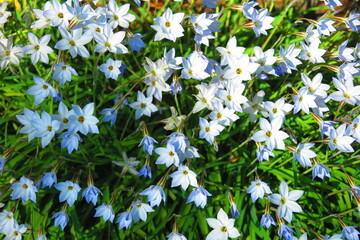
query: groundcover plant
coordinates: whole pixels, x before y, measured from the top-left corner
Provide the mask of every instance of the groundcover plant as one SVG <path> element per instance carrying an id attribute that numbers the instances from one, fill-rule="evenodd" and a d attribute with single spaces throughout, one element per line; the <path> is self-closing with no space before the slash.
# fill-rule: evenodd
<path id="1" fill-rule="evenodd" d="M 360 184 L 360 109 L 360 45 L 359 41 L 360 17 L 355 1 L 325 0 L 314 6 L 305 6 L 309 1 L 283 1 L 284 8 L 275 8 L 275 1 L 202 0 L 198 1 L 78 0 L 58 1 L 13 0 L 0 2 L 0 239 L 20 239 L 197 239 L 216 240 L 237 239 L 340 239 L 359 240 Z"/>

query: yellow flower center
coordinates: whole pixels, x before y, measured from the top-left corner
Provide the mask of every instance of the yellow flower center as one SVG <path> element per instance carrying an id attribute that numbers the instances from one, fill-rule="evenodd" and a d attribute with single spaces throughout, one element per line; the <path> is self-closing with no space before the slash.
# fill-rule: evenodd
<path id="1" fill-rule="evenodd" d="M 53 129 L 52 126 L 48 126 L 47 129 L 50 133 Z"/>
<path id="2" fill-rule="evenodd" d="M 41 87 L 45 90 L 49 89 L 48 88 L 48 85 L 45 85 L 45 84 Z"/>
<path id="3" fill-rule="evenodd" d="M 69 122 L 69 119 L 67 118 L 65 118 L 61 121 L 66 124 L 67 123 Z"/>
<path id="4" fill-rule="evenodd" d="M 277 110 L 279 109 L 275 108 L 271 111 L 275 114 L 279 111 Z"/>
<path id="5" fill-rule="evenodd" d="M 171 157 L 175 155 L 174 152 L 170 151 L 169 154 Z"/>
<path id="6" fill-rule="evenodd" d="M 241 74 L 242 73 L 242 69 L 241 68 L 237 68 L 236 71 L 237 74 Z"/>
<path id="7" fill-rule="evenodd" d="M 113 66 L 110 65 L 108 68 L 110 71 L 113 70 Z"/>
<path id="8" fill-rule="evenodd" d="M 70 40 L 69 43 L 71 46 L 75 46 L 76 45 L 75 42 L 76 41 Z"/>
<path id="9" fill-rule="evenodd" d="M 114 15 L 113 18 L 115 21 L 119 20 L 119 17 L 116 15 Z"/>
<path id="10" fill-rule="evenodd" d="M 10 56 L 11 52 L 12 51 L 6 50 L 5 53 L 6 56 Z"/>
<path id="11" fill-rule="evenodd" d="M 170 27 L 171 25 L 171 23 L 170 22 L 166 22 L 165 25 L 166 27 Z"/>
<path id="12" fill-rule="evenodd" d="M 184 176 L 185 175 L 188 175 L 188 171 L 184 170 L 186 171 L 183 171 Z"/>
<path id="13" fill-rule="evenodd" d="M 346 93 L 345 93 L 342 95 L 346 98 L 350 98 L 350 95 Z"/>
<path id="14" fill-rule="evenodd" d="M 221 227 L 220 231 L 221 230 L 223 232 L 227 232 L 227 228 L 228 227 L 225 226 Z"/>
<path id="15" fill-rule="evenodd" d="M 66 70 L 68 68 L 66 66 L 62 66 L 61 68 L 62 70 Z"/>
<path id="16" fill-rule="evenodd" d="M 146 104 L 142 103 L 140 105 L 141 108 L 145 108 L 146 106 Z"/>
<path id="17" fill-rule="evenodd" d="M 64 14 L 60 12 L 60 14 L 59 12 L 57 16 L 60 18 L 63 18 L 64 16 Z"/>
<path id="18" fill-rule="evenodd" d="M 271 131 L 267 131 L 266 134 L 267 137 L 271 137 L 272 136 L 272 132 Z"/>
<path id="19" fill-rule="evenodd" d="M 228 101 L 232 101 L 232 96 L 230 95 L 228 95 L 227 98 Z"/>
<path id="20" fill-rule="evenodd" d="M 103 45 L 106 45 L 104 46 L 108 48 L 111 47 L 111 44 L 108 42 L 107 42 Z"/>
<path id="21" fill-rule="evenodd" d="M 78 122 L 83 123 L 85 120 L 86 119 L 82 116 L 81 115 L 78 119 Z"/>
<path id="22" fill-rule="evenodd" d="M 40 46 L 39 45 L 35 45 L 34 48 L 37 52 L 40 48 Z"/>
<path id="23" fill-rule="evenodd" d="M 208 132 L 210 132 L 210 127 L 205 127 L 205 131 Z"/>
<path id="24" fill-rule="evenodd" d="M 217 113 L 216 117 L 219 119 L 223 118 L 222 117 L 222 114 L 221 113 Z"/>
<path id="25" fill-rule="evenodd" d="M 73 186 L 68 186 L 68 190 L 73 190 Z"/>
<path id="26" fill-rule="evenodd" d="M 28 187 L 28 185 L 26 184 L 24 184 L 22 185 L 23 189 L 27 189 Z"/>
<path id="27" fill-rule="evenodd" d="M 284 198 L 283 198 L 280 200 L 281 204 L 285 204 L 286 203 L 286 199 Z"/>

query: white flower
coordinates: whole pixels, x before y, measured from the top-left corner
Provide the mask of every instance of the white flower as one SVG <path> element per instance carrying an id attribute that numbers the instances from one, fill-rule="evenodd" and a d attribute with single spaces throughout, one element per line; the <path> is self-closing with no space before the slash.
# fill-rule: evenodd
<path id="1" fill-rule="evenodd" d="M 49 61 L 48 54 L 52 53 L 53 51 L 54 50 L 47 46 L 47 45 L 50 40 L 51 35 L 49 34 L 45 35 L 38 40 L 36 36 L 33 33 L 29 32 L 28 34 L 28 38 L 31 44 L 24 47 L 23 50 L 25 54 L 31 54 L 31 60 L 33 64 L 35 64 L 40 60 L 45 63 L 47 64 Z"/>
<path id="2" fill-rule="evenodd" d="M 298 113 L 301 109 L 302 110 L 306 113 L 309 114 L 309 108 L 314 108 L 318 107 L 316 103 L 315 102 L 316 96 L 309 94 L 308 88 L 304 87 L 299 90 L 298 94 L 293 97 L 294 105 L 294 114 Z"/>
<path id="3" fill-rule="evenodd" d="M 227 85 L 226 90 L 218 90 L 217 94 L 220 99 L 223 100 L 225 105 L 230 109 L 234 110 L 238 112 L 242 112 L 242 109 L 241 104 L 245 103 L 248 99 L 244 96 L 242 94 L 245 89 L 245 84 L 234 85 L 230 83 L 228 84 Z"/>
<path id="4" fill-rule="evenodd" d="M 145 96 L 142 92 L 138 91 L 137 100 L 138 101 L 130 104 L 128 105 L 136 110 L 135 115 L 135 119 L 139 119 L 142 115 L 145 115 L 150 117 L 152 112 L 156 112 L 158 110 L 154 104 L 152 102 L 153 98 L 152 96 L 146 97 Z"/>
<path id="5" fill-rule="evenodd" d="M 194 107 L 192 111 L 194 113 L 196 113 L 200 111 L 205 108 L 207 108 L 211 110 L 213 109 L 215 100 L 215 95 L 218 88 L 216 84 L 210 84 L 208 85 L 204 83 L 200 84 L 202 85 L 196 85 L 196 87 L 199 91 L 199 93 L 194 97 L 196 97 L 198 101 L 196 102 Z"/>
<path id="6" fill-rule="evenodd" d="M 173 164 L 176 166 L 178 166 L 180 161 L 177 153 L 176 152 L 174 145 L 168 143 L 165 149 L 164 147 L 157 148 L 154 150 L 159 156 L 156 161 L 155 163 L 158 164 L 165 164 L 167 168 L 168 167 Z"/>
<path id="7" fill-rule="evenodd" d="M 68 28 L 69 22 L 70 19 L 74 16 L 68 11 L 68 7 L 67 3 L 59 4 L 61 3 L 57 0 L 52 0 L 50 4 L 45 9 L 43 13 L 43 16 L 50 21 L 52 27 L 53 26 L 59 26 L 63 28 Z"/>
<path id="8" fill-rule="evenodd" d="M 336 149 L 337 149 L 342 152 L 354 152 L 354 150 L 351 145 L 352 142 L 356 140 L 355 139 L 349 136 L 344 136 L 346 128 L 346 124 L 344 123 L 335 130 L 336 129 L 331 129 L 330 132 L 330 137 L 329 146 L 332 151 Z"/>
<path id="9" fill-rule="evenodd" d="M 91 56 L 90 55 L 88 51 L 85 47 L 84 45 L 88 43 L 92 40 L 92 35 L 89 31 L 85 31 L 87 32 L 83 33 L 83 28 L 79 27 L 72 29 L 70 33 L 63 28 L 59 28 L 62 38 L 63 36 L 63 39 L 57 42 L 54 47 L 57 49 L 62 50 L 69 50 L 70 53 L 73 59 L 74 58 L 79 54 L 81 57 L 88 58 Z"/>
<path id="10" fill-rule="evenodd" d="M 283 123 L 283 119 L 281 118 L 276 118 L 272 120 L 271 119 L 271 124 L 265 119 L 264 118 L 260 118 L 259 123 L 260 121 L 260 126 L 261 130 L 255 133 L 251 138 L 253 140 L 259 142 L 266 142 L 267 147 L 271 150 L 275 148 L 277 148 L 283 150 L 285 149 L 285 145 L 283 140 L 289 137 L 289 135 L 283 131 L 279 131 Z"/>
<path id="11" fill-rule="evenodd" d="M 197 175 L 186 166 L 184 165 L 179 165 L 178 170 L 170 175 L 170 176 L 172 179 L 171 187 L 176 187 L 180 185 L 185 190 L 187 189 L 189 185 L 196 187 L 198 186 L 196 177 Z"/>
<path id="12" fill-rule="evenodd" d="M 10 62 L 16 65 L 19 65 L 20 61 L 18 60 L 24 56 L 24 54 L 21 46 L 13 46 L 13 38 L 12 36 L 7 39 L 0 41 L 0 69 L 2 70 L 6 68 L 6 67 Z"/>
<path id="13" fill-rule="evenodd" d="M 205 139 L 211 144 L 213 144 L 214 140 L 216 135 L 217 137 L 224 128 L 217 120 L 213 120 L 209 122 L 205 119 L 200 117 L 199 120 L 200 127 L 199 138 L 204 139 Z"/>
<path id="14" fill-rule="evenodd" d="M 0 214 L 0 233 L 7 235 L 11 233 L 14 228 L 15 224 L 17 224 L 16 220 L 14 219 L 13 214 L 11 211 L 3 210 Z"/>
<path id="15" fill-rule="evenodd" d="M 270 101 L 268 101 L 264 102 L 264 108 L 268 113 L 270 120 L 280 117 L 281 118 L 285 118 L 285 114 L 289 112 L 293 109 L 294 106 L 290 104 L 286 103 L 284 98 L 280 98 L 274 103 Z"/>
<path id="16" fill-rule="evenodd" d="M 296 160 L 304 167 L 309 166 L 311 167 L 312 165 L 310 159 L 315 157 L 318 155 L 313 151 L 309 149 L 315 145 L 314 143 L 300 143 L 297 147 L 293 153 L 293 157 L 294 162 Z"/>
<path id="17" fill-rule="evenodd" d="M 317 63 L 324 63 L 325 61 L 321 56 L 325 54 L 326 50 L 322 49 L 319 49 L 319 44 L 321 44 L 317 41 L 313 41 L 308 47 L 304 42 L 300 42 L 300 43 L 302 46 L 303 50 L 300 55 L 300 59 L 307 60 L 308 60 L 314 64 Z"/>
<path id="18" fill-rule="evenodd" d="M 338 91 L 334 92 L 329 95 L 329 98 L 336 101 L 344 101 L 349 104 L 351 105 L 355 105 L 356 103 L 360 104 L 360 86 L 358 85 L 354 87 L 354 84 L 352 80 L 348 80 L 344 83 L 335 78 L 333 78 L 333 82 Z"/>
<path id="19" fill-rule="evenodd" d="M 122 156 L 123 160 L 122 162 L 114 161 L 112 163 L 118 166 L 122 166 L 123 168 L 123 172 L 129 171 L 130 173 L 134 175 L 138 175 L 138 171 L 134 168 L 140 163 L 140 161 L 136 161 L 138 160 L 134 157 L 128 157 L 126 152 L 122 152 Z"/>
<path id="20" fill-rule="evenodd" d="M 208 62 L 204 61 L 203 59 L 199 57 L 195 54 L 191 54 L 191 55 L 188 59 L 182 58 L 183 70 L 182 68 L 181 76 L 185 79 L 191 79 L 202 80 L 210 76 L 209 74 L 205 72 L 206 67 L 207 69 Z"/>
<path id="21" fill-rule="evenodd" d="M 240 82 L 243 81 L 251 80 L 251 74 L 255 72 L 260 64 L 256 63 L 250 62 L 250 57 L 246 54 L 244 54 L 237 58 L 233 58 L 229 59 L 229 69 L 228 67 L 224 74 L 224 78 L 229 79 Z"/>
<path id="22" fill-rule="evenodd" d="M 129 23 L 135 20 L 137 18 L 132 14 L 128 13 L 128 12 L 130 8 L 130 4 L 125 4 L 120 7 L 117 4 L 115 0 L 110 0 L 108 4 L 108 9 L 106 12 L 107 17 L 111 20 L 107 23 L 114 29 L 118 26 L 120 26 L 124 28 L 128 28 L 129 27 Z"/>
<path id="23" fill-rule="evenodd" d="M 194 203 L 197 207 L 199 206 L 203 208 L 204 208 L 207 203 L 207 198 L 208 196 L 212 196 L 205 188 L 201 187 L 196 187 L 198 188 L 194 188 L 192 192 L 189 195 L 186 203 L 194 202 Z"/>
<path id="24" fill-rule="evenodd" d="M 235 36 L 233 36 L 227 43 L 226 48 L 222 47 L 216 47 L 216 50 L 222 55 L 220 64 L 223 66 L 229 64 L 230 60 L 228 59 L 237 58 L 238 58 L 244 54 L 242 53 L 246 50 L 245 49 L 244 47 L 237 47 L 237 41 Z"/>
<path id="25" fill-rule="evenodd" d="M 348 39 L 347 39 L 340 45 L 338 50 L 337 53 L 339 58 L 343 61 L 350 62 L 355 60 L 355 58 L 352 54 L 354 53 L 354 49 L 352 48 L 346 48 L 346 47 L 348 43 Z"/>
<path id="26" fill-rule="evenodd" d="M 289 192 L 287 183 L 283 181 L 280 184 L 280 194 L 273 194 L 269 196 L 269 200 L 273 203 L 279 205 L 278 209 L 277 210 L 278 215 L 280 218 L 284 218 L 287 222 L 291 222 L 292 218 L 292 213 L 295 212 L 302 212 L 302 208 L 300 206 L 296 201 L 303 195 L 304 191 L 300 190 L 294 190 L 290 192 Z"/>
<path id="27" fill-rule="evenodd" d="M 221 207 L 217 215 L 217 219 L 212 218 L 208 218 L 206 219 L 209 226 L 213 228 L 213 230 L 207 235 L 206 240 L 226 240 L 229 238 L 236 238 L 240 236 L 239 232 L 234 226 L 235 219 L 229 219 L 227 215 Z"/>
<path id="28" fill-rule="evenodd" d="M 154 212 L 154 211 L 150 205 L 145 203 L 140 202 L 140 200 L 137 201 L 133 202 L 132 201 L 132 206 L 131 213 L 134 223 L 138 222 L 139 220 L 140 219 L 145 222 L 146 222 L 148 212 Z"/>
<path id="29" fill-rule="evenodd" d="M 175 42 L 177 37 L 182 37 L 183 35 L 184 30 L 180 23 L 183 19 L 185 14 L 183 13 L 179 13 L 173 14 L 170 8 L 166 8 L 168 9 L 164 12 L 163 16 L 157 17 L 154 19 L 156 23 L 156 25 L 151 25 L 152 28 L 157 31 L 157 32 L 154 39 L 155 41 L 159 41 L 163 39 L 164 38 L 171 40 Z"/>
<path id="30" fill-rule="evenodd" d="M 264 109 L 263 102 L 265 94 L 266 93 L 262 90 L 261 90 L 257 92 L 253 98 L 253 100 L 248 100 L 245 102 L 244 103 L 244 107 L 243 112 L 249 114 L 250 116 L 250 121 L 254 123 L 257 118 L 256 116 L 259 111 L 262 111 L 262 113 Z"/>
<path id="31" fill-rule="evenodd" d="M 224 108 L 224 107 L 220 100 L 217 100 L 214 105 L 214 107 L 213 111 L 209 114 L 210 119 L 215 120 L 217 120 L 219 123 L 220 124 L 224 126 L 230 126 L 230 122 L 234 122 L 239 119 L 239 116 L 236 115 L 234 110 L 227 107 Z"/>
<path id="32" fill-rule="evenodd" d="M 259 74 L 263 72 L 275 75 L 275 71 L 273 67 L 271 66 L 276 62 L 277 58 L 277 57 L 274 56 L 274 49 L 268 49 L 267 51 L 263 52 L 261 48 L 259 46 L 255 46 L 254 49 L 254 53 L 255 55 L 256 56 L 251 58 L 252 61 L 258 63 L 259 65 L 256 71 L 256 74 Z"/>
<path id="33" fill-rule="evenodd" d="M 268 186 L 267 183 L 260 181 L 262 180 L 257 179 L 254 181 L 252 181 L 250 186 L 247 190 L 246 193 L 252 194 L 251 195 L 252 201 L 254 202 L 259 198 L 263 199 L 264 195 L 267 194 L 272 194 L 272 192 Z"/>
<path id="34" fill-rule="evenodd" d="M 117 53 L 121 54 L 128 53 L 128 49 L 122 44 L 121 43 L 125 37 L 126 33 L 125 31 L 121 31 L 114 33 L 113 32 L 109 24 L 106 24 L 103 29 L 103 33 L 101 33 L 94 31 L 93 35 L 97 43 L 94 50 L 96 52 L 104 53 L 104 52 L 108 51 L 116 54 Z"/>

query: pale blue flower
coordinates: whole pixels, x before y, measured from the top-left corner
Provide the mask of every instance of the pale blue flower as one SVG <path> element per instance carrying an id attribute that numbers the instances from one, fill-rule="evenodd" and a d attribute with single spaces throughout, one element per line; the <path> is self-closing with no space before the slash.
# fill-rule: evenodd
<path id="1" fill-rule="evenodd" d="M 5 164 L 6 158 L 2 156 L 1 158 L 0 156 L 0 177 L 2 174 L 2 172 Z"/>
<path id="2" fill-rule="evenodd" d="M 113 222 L 115 215 L 115 214 L 111 205 L 109 204 L 102 204 L 102 205 L 96 208 L 95 207 L 96 212 L 94 216 L 95 217 L 103 217 L 104 222 L 107 222 L 105 221 L 110 220 L 110 222 Z"/>
<path id="3" fill-rule="evenodd" d="M 269 229 L 271 225 L 277 226 L 276 225 L 276 224 L 274 220 L 270 214 L 271 213 L 264 213 L 262 216 L 260 223 L 260 228 L 264 226 L 266 226 L 267 229 Z"/>
<path id="4" fill-rule="evenodd" d="M 96 187 L 92 185 L 89 185 L 82 193 L 82 198 L 85 198 L 86 202 L 88 203 L 92 202 L 94 206 L 95 205 L 96 205 L 98 198 L 99 192 L 102 196 L 102 192 Z"/>
<path id="5" fill-rule="evenodd" d="M 300 206 L 296 201 L 303 195 L 304 191 L 300 190 L 294 190 L 289 192 L 287 183 L 283 181 L 280 184 L 280 194 L 273 194 L 269 196 L 269 200 L 273 203 L 279 206 L 277 210 L 279 218 L 284 218 L 287 222 L 291 222 L 292 218 L 292 213 L 295 212 L 302 212 L 302 208 Z"/>
<path id="6" fill-rule="evenodd" d="M 315 177 L 320 177 L 318 178 L 324 179 L 325 176 L 330 178 L 331 176 L 329 170 L 323 165 L 319 163 L 316 163 L 314 166 L 312 173 L 312 179 L 315 179 Z"/>
<path id="7" fill-rule="evenodd" d="M 232 202 L 230 206 L 230 212 L 232 216 L 232 218 L 236 219 L 236 218 L 240 216 L 240 213 L 235 202 Z"/>
<path id="8" fill-rule="evenodd" d="M 150 117 L 152 112 L 154 112 L 158 111 L 157 107 L 152 103 L 153 97 L 150 95 L 149 97 L 145 97 L 145 96 L 142 92 L 138 91 L 137 96 L 137 102 L 136 102 L 129 104 L 130 107 L 136 109 L 135 115 L 135 119 L 139 119 L 142 115 L 146 115 L 146 116 Z"/>
<path id="9" fill-rule="evenodd" d="M 104 117 L 103 122 L 110 122 L 110 127 L 112 127 L 116 121 L 117 117 L 118 110 L 117 110 L 114 108 L 105 108 L 107 109 L 103 109 L 100 113 L 100 114 L 104 114 Z"/>
<path id="10" fill-rule="evenodd" d="M 44 110 L 41 115 L 41 119 L 35 119 L 31 120 L 31 123 L 36 129 L 35 137 L 42 137 L 41 142 L 42 148 L 46 147 L 50 142 L 54 136 L 56 131 L 60 128 L 60 122 L 56 120 L 52 120 L 51 116 L 46 112 Z"/>
<path id="11" fill-rule="evenodd" d="M 38 190 L 34 185 L 33 181 L 23 176 L 22 176 L 19 181 L 20 182 L 13 183 L 11 187 L 10 187 L 13 191 L 10 195 L 13 201 L 14 200 L 21 198 L 23 203 L 26 203 L 29 199 L 34 202 L 36 202 L 36 192 L 38 192 Z"/>
<path id="12" fill-rule="evenodd" d="M 64 61 L 54 65 L 55 69 L 52 79 L 59 81 L 61 87 L 62 86 L 68 81 L 69 83 L 71 80 L 71 76 L 73 75 L 78 76 L 78 74 L 75 69 L 68 65 L 65 65 Z"/>
<path id="13" fill-rule="evenodd" d="M 51 218 L 51 219 L 55 219 L 54 226 L 57 227 L 55 226 L 60 226 L 63 231 L 66 226 L 69 220 L 69 218 L 67 214 L 63 211 L 60 212 L 58 212 L 54 214 Z"/>
<path id="14" fill-rule="evenodd" d="M 21 240 L 22 238 L 22 234 L 24 234 L 26 232 L 28 224 L 24 224 L 18 225 L 20 224 L 16 223 L 15 222 L 14 227 L 10 233 L 5 236 L 4 240 Z"/>
<path id="15" fill-rule="evenodd" d="M 116 80 L 117 80 L 120 73 L 120 69 L 122 62 L 121 60 L 114 60 L 110 58 L 108 58 L 106 62 L 98 67 L 99 70 L 104 73 L 106 78 L 110 78 Z"/>
<path id="16" fill-rule="evenodd" d="M 293 240 L 293 235 L 294 231 L 286 225 L 283 223 L 281 223 L 279 227 L 278 234 L 281 237 L 279 238 L 283 237 L 287 240 Z"/>
<path id="17" fill-rule="evenodd" d="M 152 185 L 140 193 L 138 194 L 140 195 L 147 196 L 148 198 L 148 202 L 149 202 L 151 207 L 158 206 L 160 205 L 161 201 L 164 201 L 164 204 L 166 199 L 165 193 L 161 186 L 157 185 Z"/>
<path id="18" fill-rule="evenodd" d="M 117 221 L 115 222 L 119 224 L 119 229 L 126 228 L 127 230 L 132 221 L 132 217 L 131 213 L 127 211 L 128 212 L 124 212 L 120 213 L 120 215 Z"/>
<path id="19" fill-rule="evenodd" d="M 145 135 L 138 146 L 139 147 L 143 146 L 144 153 L 146 150 L 151 156 L 154 148 L 154 143 L 158 143 L 155 139 L 147 135 L 146 136 Z"/>
<path id="20" fill-rule="evenodd" d="M 56 184 L 57 182 L 57 177 L 55 172 L 46 172 L 40 180 L 41 183 L 42 181 L 42 188 L 46 188 L 47 187 L 51 188 L 54 183 Z"/>
<path id="21" fill-rule="evenodd" d="M 74 150 L 78 151 L 78 146 L 79 142 L 82 142 L 82 140 L 79 134 L 75 133 L 65 132 L 58 138 L 62 139 L 61 144 L 61 148 L 67 148 L 69 155 Z"/>
<path id="22" fill-rule="evenodd" d="M 144 43 L 141 38 L 144 37 L 139 33 L 135 33 L 137 34 L 132 34 L 129 36 L 128 37 L 128 44 L 129 44 L 132 51 L 140 52 L 140 48 L 144 48 L 146 47 Z"/>
<path id="23" fill-rule="evenodd" d="M 346 226 L 342 231 L 342 238 L 349 240 L 359 240 L 359 236 L 360 232 L 356 230 L 357 226 Z"/>
<path id="24" fill-rule="evenodd" d="M 69 205 L 71 207 L 77 199 L 79 193 L 81 189 L 79 185 L 68 180 L 66 181 L 55 184 L 55 188 L 60 191 L 59 200 L 61 202 L 67 201 L 67 202 Z"/>
<path id="25" fill-rule="evenodd" d="M 315 145 L 314 143 L 300 143 L 297 147 L 293 153 L 293 161 L 297 160 L 303 167 L 310 166 L 311 168 L 312 164 L 309 158 L 313 158 L 317 156 L 317 154 L 313 151 L 309 149 Z"/>
<path id="26" fill-rule="evenodd" d="M 149 165 L 150 164 L 145 164 L 140 170 L 138 176 L 150 177 L 149 178 L 151 179 L 152 178 L 152 174 L 151 169 Z"/>
<path id="27" fill-rule="evenodd" d="M 42 78 L 34 76 L 33 78 L 36 85 L 29 88 L 26 93 L 34 96 L 34 104 L 37 105 L 41 103 L 46 97 L 50 95 L 50 96 L 54 97 L 56 96 L 56 92 L 54 88 L 48 83 L 43 80 Z"/>
<path id="28" fill-rule="evenodd" d="M 171 233 L 167 236 L 165 236 L 169 239 L 167 240 L 187 240 L 187 238 L 183 235 L 177 232 L 173 232 Z"/>
<path id="29" fill-rule="evenodd" d="M 263 199 L 265 194 L 272 194 L 272 192 L 270 188 L 268 187 L 267 183 L 260 181 L 262 180 L 257 179 L 254 181 L 252 181 L 250 187 L 247 189 L 246 193 L 252 194 L 251 195 L 252 201 L 254 202 L 259 198 Z"/>
<path id="30" fill-rule="evenodd" d="M 13 212 L 5 210 L 4 209 L 1 213 L 0 211 L 0 233 L 7 235 L 12 231 L 16 223 L 16 220 L 14 219 Z"/>
<path id="31" fill-rule="evenodd" d="M 269 161 L 269 158 L 270 156 L 273 157 L 275 156 L 273 152 L 267 147 L 263 145 L 259 146 L 261 147 L 258 147 L 256 152 L 257 158 L 260 163 L 262 163 L 263 160 Z"/>
<path id="32" fill-rule="evenodd" d="M 28 134 L 28 141 L 31 141 L 35 136 L 36 132 L 37 132 L 35 127 L 31 124 L 31 121 L 35 119 L 40 119 L 40 115 L 35 111 L 32 111 L 26 108 L 25 107 L 22 115 L 16 115 L 16 117 L 20 123 L 24 125 L 25 126 L 21 128 L 19 132 Z"/>
<path id="33" fill-rule="evenodd" d="M 204 208 L 207 203 L 207 198 L 208 196 L 212 196 L 205 188 L 201 187 L 197 187 L 196 189 L 195 187 L 188 197 L 186 204 L 187 203 L 194 202 L 194 203 L 197 207 L 199 206 L 202 208 Z"/>
<path id="34" fill-rule="evenodd" d="M 93 117 L 94 109 L 94 103 L 88 103 L 82 110 L 79 105 L 72 105 L 74 113 L 74 114 L 69 116 L 70 121 L 69 126 L 69 132 L 75 133 L 75 132 L 79 131 L 83 134 L 86 135 L 89 133 L 99 133 L 99 131 L 97 125 L 96 125 L 99 121 L 94 115 Z"/>

